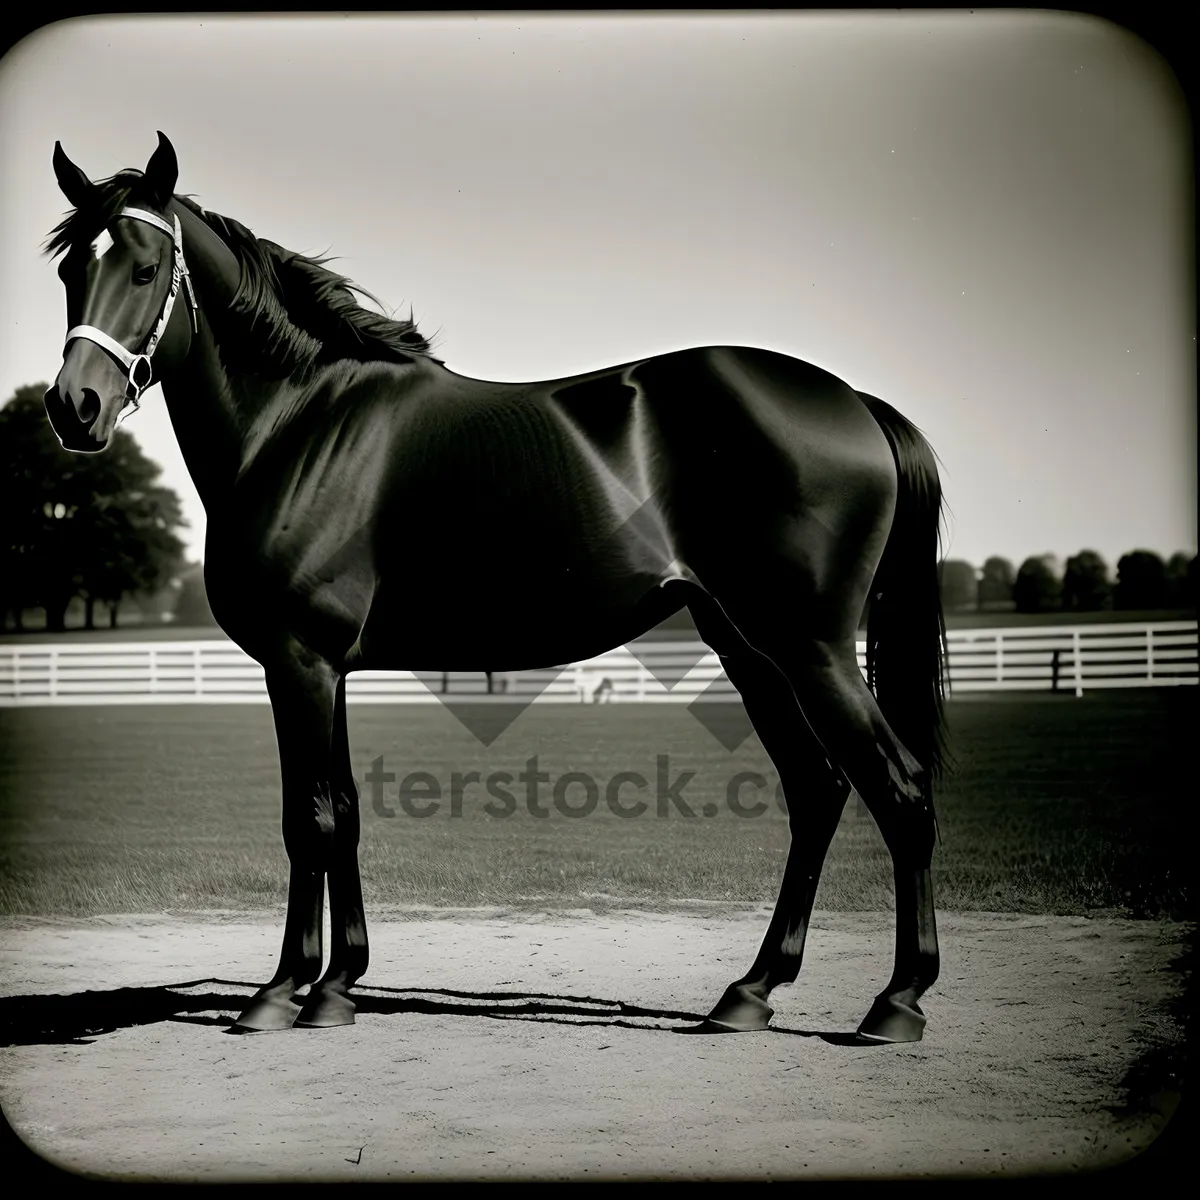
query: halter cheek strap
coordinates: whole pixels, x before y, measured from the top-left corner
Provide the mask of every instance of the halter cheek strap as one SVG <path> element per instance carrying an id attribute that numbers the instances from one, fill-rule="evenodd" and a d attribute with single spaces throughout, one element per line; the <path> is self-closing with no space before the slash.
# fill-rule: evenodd
<path id="1" fill-rule="evenodd" d="M 182 232 L 178 214 L 174 219 L 173 226 L 154 214 L 141 209 L 126 207 L 117 216 L 140 220 L 155 226 L 173 239 L 173 258 L 171 286 L 158 323 L 147 339 L 144 351 L 134 354 L 105 332 L 90 325 L 74 326 L 66 335 L 63 353 L 73 340 L 83 338 L 98 345 L 125 367 L 128 378 L 127 394 L 136 408 L 142 391 L 149 386 L 153 378 L 151 358 L 169 321 L 182 282 L 185 289 L 193 332 L 198 332 L 198 307 L 188 269 L 184 258 Z"/>

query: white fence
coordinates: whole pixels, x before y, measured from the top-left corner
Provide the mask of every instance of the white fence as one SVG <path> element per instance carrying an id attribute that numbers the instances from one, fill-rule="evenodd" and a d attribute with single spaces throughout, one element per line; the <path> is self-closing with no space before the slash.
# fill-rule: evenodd
<path id="1" fill-rule="evenodd" d="M 11 643 L 0 645 L 0 707 L 97 704 L 264 703 L 267 697 L 262 668 L 229 641 L 210 640 L 187 642 L 71 643 Z M 950 631 L 950 694 L 1018 690 L 1083 694 L 1084 690 L 1197 684 L 1197 622 L 1060 626 Z M 348 677 L 347 700 L 356 703 L 421 703 L 435 701 L 439 693 L 498 703 L 514 695 L 535 695 L 538 702 L 692 702 L 703 693 L 715 700 L 736 694 L 708 648 L 688 641 L 637 645 L 637 658 L 625 648 L 564 669 L 494 676 L 491 696 L 484 675 L 363 672 Z M 865 670 L 865 644 L 859 643 L 859 664 Z"/>

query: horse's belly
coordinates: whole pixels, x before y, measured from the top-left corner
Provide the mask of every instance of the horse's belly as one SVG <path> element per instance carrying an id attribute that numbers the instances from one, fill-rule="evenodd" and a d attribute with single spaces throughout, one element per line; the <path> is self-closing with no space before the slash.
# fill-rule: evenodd
<path id="1" fill-rule="evenodd" d="M 684 591 L 652 578 L 581 582 L 540 578 L 515 567 L 509 575 L 498 577 L 463 576 L 445 581 L 411 579 L 405 584 L 381 584 L 350 659 L 360 669 L 447 670 L 521 670 L 563 665 L 596 656 L 637 637 L 684 606 Z"/>

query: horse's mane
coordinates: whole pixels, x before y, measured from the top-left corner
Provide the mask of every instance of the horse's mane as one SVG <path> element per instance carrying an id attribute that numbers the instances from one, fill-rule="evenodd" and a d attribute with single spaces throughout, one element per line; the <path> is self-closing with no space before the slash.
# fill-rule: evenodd
<path id="1" fill-rule="evenodd" d="M 220 343 L 222 356 L 230 366 L 231 354 L 244 369 L 257 373 L 289 375 L 320 365 L 344 360 L 410 362 L 416 356 L 434 359 L 429 341 L 418 330 L 413 320 L 397 320 L 361 307 L 353 293 L 379 300 L 323 265 L 331 259 L 305 257 L 257 236 L 238 222 L 203 209 L 189 196 L 174 196 L 174 200 L 202 221 L 233 252 L 241 267 L 241 282 L 228 311 L 207 314 L 218 328 L 231 334 Z M 52 256 L 90 242 L 128 202 L 136 203 L 142 174 L 128 169 L 95 185 L 87 204 L 68 215 L 51 233 L 45 251 Z"/>

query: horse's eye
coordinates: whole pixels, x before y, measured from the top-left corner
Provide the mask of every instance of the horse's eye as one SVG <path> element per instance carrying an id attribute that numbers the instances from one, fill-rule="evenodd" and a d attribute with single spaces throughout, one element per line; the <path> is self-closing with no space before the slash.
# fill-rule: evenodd
<path id="1" fill-rule="evenodd" d="M 155 263 L 135 269 L 133 277 L 135 284 L 143 285 L 151 283 L 155 278 L 157 271 L 157 266 Z"/>

